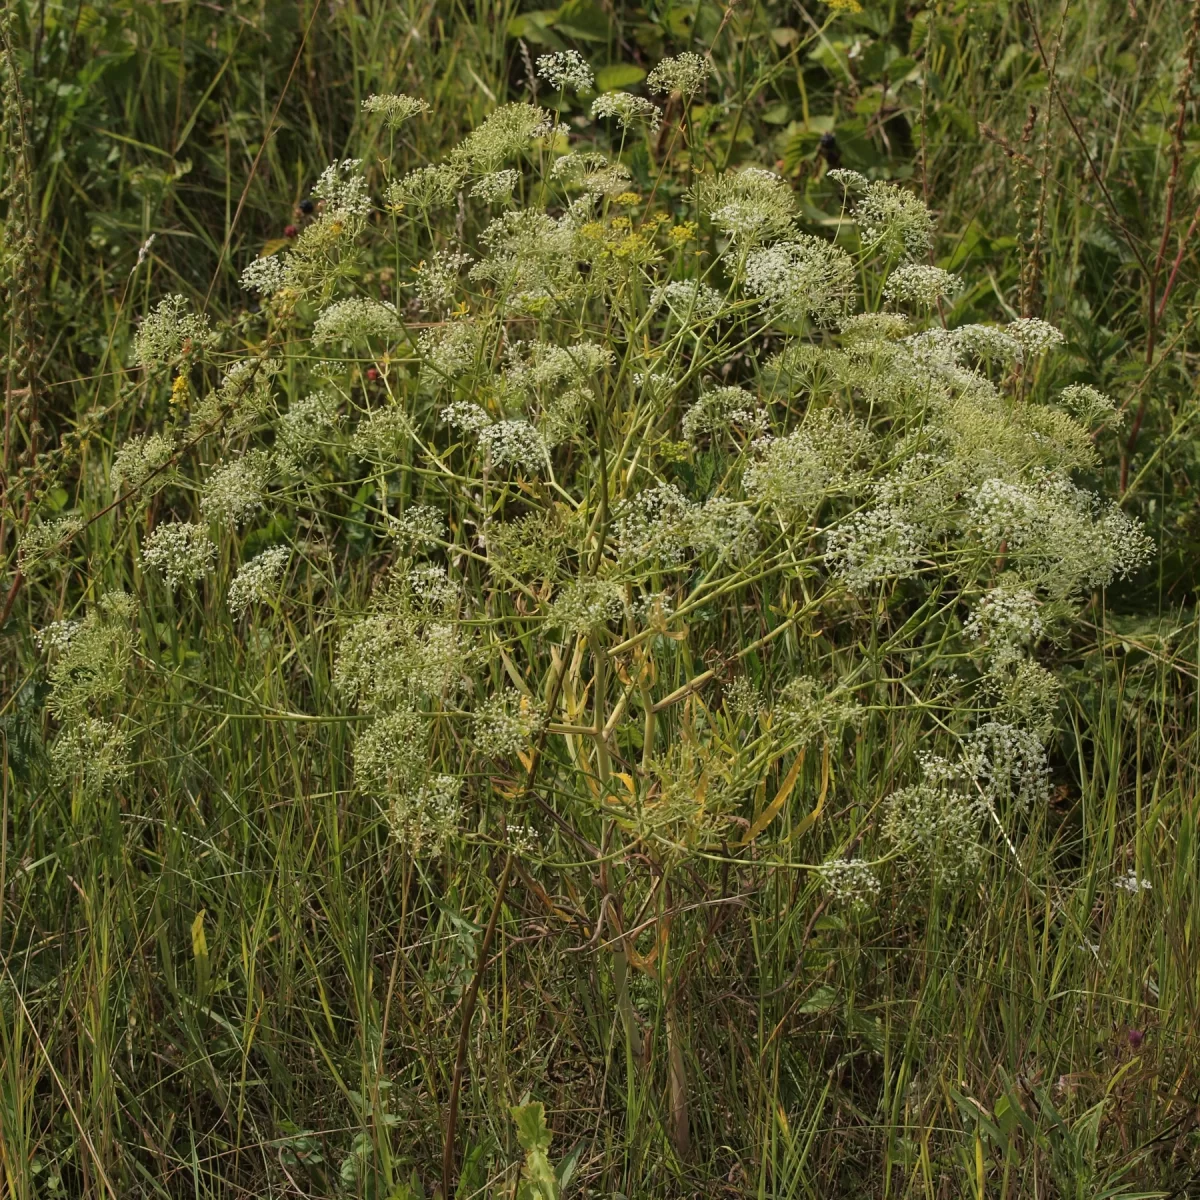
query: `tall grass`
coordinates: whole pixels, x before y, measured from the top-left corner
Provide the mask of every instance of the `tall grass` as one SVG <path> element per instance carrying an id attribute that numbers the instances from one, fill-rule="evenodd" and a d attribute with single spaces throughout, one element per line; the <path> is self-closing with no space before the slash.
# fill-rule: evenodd
<path id="1" fill-rule="evenodd" d="M 0 957 L 0 1177 L 11 1196 L 426 1196 L 442 1185 L 450 1092 L 461 1087 L 450 1174 L 460 1196 L 511 1194 L 528 1145 L 510 1110 L 528 1098 L 546 1105 L 552 1163 L 572 1168 L 566 1194 L 794 1197 L 1187 1196 L 1199 1189 L 1197 791 L 1200 622 L 1196 610 L 1194 107 L 1195 4 L 1028 4 L 655 6 L 468 4 L 15 5 L 5 41 L 5 366 Z M 951 323 L 1044 316 L 1069 338 L 1033 389 L 1087 382 L 1113 395 L 1129 417 L 1084 478 L 1145 521 L 1157 544 L 1152 567 L 1087 599 L 1079 621 L 1044 656 L 1064 683 L 1047 800 L 994 840 L 971 888 L 949 889 L 896 872 L 876 908 L 845 910 L 809 868 L 877 842 L 886 796 L 911 781 L 930 729 L 913 720 L 906 662 L 892 652 L 913 598 L 838 607 L 803 623 L 804 585 L 769 577 L 661 650 L 658 696 L 712 670 L 706 718 L 680 698 L 654 731 L 665 752 L 730 715 L 728 692 L 740 673 L 765 687 L 803 672 L 848 678 L 864 658 L 876 664 L 857 725 L 808 749 L 789 790 L 779 761 L 739 816 L 751 829 L 772 796 L 784 794 L 761 850 L 716 844 L 665 868 L 644 846 L 617 863 L 613 828 L 591 812 L 604 743 L 585 740 L 628 687 L 590 642 L 554 654 L 523 626 L 550 594 L 536 578 L 486 576 L 468 490 L 447 511 L 456 569 L 488 596 L 479 627 L 497 630 L 469 703 L 525 681 L 560 717 L 520 765 L 481 766 L 461 710 L 442 717 L 430 756 L 473 777 L 470 838 L 451 855 L 409 855 L 356 782 L 354 743 L 367 722 L 336 688 L 338 633 L 367 607 L 386 548 L 379 511 L 436 494 L 415 451 L 391 475 L 329 459 L 251 534 L 221 537 L 217 579 L 275 541 L 297 547 L 287 597 L 237 625 L 220 586 L 171 594 L 134 553 L 154 527 L 193 508 L 217 449 L 206 442 L 158 498 L 87 527 L 57 564 L 18 559 L 23 531 L 97 508 L 117 450 L 133 433 L 181 418 L 168 381 L 133 366 L 136 323 L 168 292 L 207 312 L 231 357 L 292 345 L 276 387 L 282 412 L 311 391 L 308 345 L 237 286 L 242 268 L 310 218 L 299 208 L 329 160 L 361 156 L 372 188 L 446 151 L 501 102 L 529 98 L 536 55 L 568 45 L 628 88 L 665 52 L 708 52 L 715 74 L 680 173 L 657 175 L 668 145 L 631 137 L 623 152 L 637 191 L 685 220 L 691 173 L 759 164 L 786 176 L 810 232 L 848 237 L 831 165 L 905 183 L 938 213 L 937 262 L 968 279 Z M 129 775 L 92 793 L 55 778 L 48 755 L 61 726 L 34 631 L 87 610 L 110 588 L 137 593 L 140 629 L 117 702 L 137 734 Z M 371 242 L 355 284 L 422 325 L 399 286 L 432 247 L 427 230 L 405 217 L 386 256 Z M 718 486 L 729 458 L 683 451 L 665 426 L 594 461 L 629 473 L 638 454 L 677 456 L 675 479 L 694 495 Z M 345 413 L 378 407 L 416 369 L 409 349 L 349 362 Z M 391 91 L 427 98 L 431 113 L 390 137 L 360 102 Z M 625 920 L 646 925 L 629 962 L 599 923 L 609 887 L 627 889 Z M 777 345 L 760 331 L 728 357 L 733 382 L 753 379 Z M 646 742 L 637 699 L 617 747 L 636 766 Z M 453 209 L 438 241 L 473 240 L 483 219 Z M 512 855 L 507 822 L 538 823 L 538 849 Z M 497 488 L 510 517 L 546 504 L 545 496 Z M 583 453 L 569 465 L 595 497 L 610 495 Z M 925 710 L 939 712 L 941 685 L 919 680 Z"/>

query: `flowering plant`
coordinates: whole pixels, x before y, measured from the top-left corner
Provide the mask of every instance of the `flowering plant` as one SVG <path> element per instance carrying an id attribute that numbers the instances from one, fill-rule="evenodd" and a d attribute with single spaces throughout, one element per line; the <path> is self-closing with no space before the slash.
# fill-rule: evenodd
<path id="1" fill-rule="evenodd" d="M 137 610 L 206 599 L 201 622 L 283 677 L 291 608 L 316 605 L 331 666 L 328 691 L 297 684 L 286 712 L 351 722 L 358 802 L 390 832 L 406 870 L 495 847 L 502 862 L 490 931 L 516 871 L 567 895 L 585 941 L 611 959 L 614 1004 L 637 1062 L 643 1045 L 628 969 L 652 981 L 669 1016 L 683 978 L 681 901 L 711 863 L 799 868 L 847 915 L 868 912 L 894 879 L 969 892 L 987 854 L 1016 855 L 1022 820 L 1047 797 L 1060 682 L 1040 657 L 1095 591 L 1141 567 L 1151 548 L 1138 524 L 1082 483 L 1114 406 L 1093 388 L 1047 386 L 1061 336 L 1042 320 L 955 324 L 960 278 L 931 264 L 934 218 L 911 190 L 844 171 L 831 174 L 845 217 L 834 239 L 806 230 L 789 182 L 762 168 L 696 173 L 686 105 L 704 90 L 705 62 L 693 54 L 659 67 L 651 89 L 685 101 L 676 127 L 645 97 L 602 92 L 590 109 L 618 147 L 580 137 L 535 104 L 501 106 L 444 160 L 378 181 L 353 158 L 333 163 L 314 187 L 314 213 L 289 250 L 245 265 L 244 284 L 262 305 L 253 351 L 235 351 L 180 297 L 167 297 L 143 319 L 134 354 L 147 375 L 171 380 L 174 418 L 115 449 L 90 520 L 145 527 L 135 542 L 111 536 L 112 553 L 132 553 L 133 592 L 44 641 L 62 729 L 52 753 L 63 776 L 91 793 L 132 769 L 138 734 L 124 718 L 114 673 L 140 669 L 128 648 Z M 882 713 L 927 755 L 899 755 L 877 779 L 873 803 L 836 822 L 823 814 L 856 730 Z M 559 55 L 541 61 L 554 86 L 587 91 L 594 82 L 583 61 Z M 365 106 L 389 126 L 421 118 L 421 102 L 375 95 Z M 671 1060 L 675 1138 L 686 1143 L 687 1111 Z M 465 1050 L 459 1042 L 448 1146 Z M 619 154 L 637 141 L 640 175 Z"/>

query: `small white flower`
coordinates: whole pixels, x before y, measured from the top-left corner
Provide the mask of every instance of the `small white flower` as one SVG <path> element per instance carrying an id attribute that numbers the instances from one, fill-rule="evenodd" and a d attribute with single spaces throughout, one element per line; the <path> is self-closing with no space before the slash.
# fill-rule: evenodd
<path id="1" fill-rule="evenodd" d="M 815 237 L 799 236 L 792 240 L 778 243 L 753 251 L 746 260 L 745 286 L 748 293 L 762 298 L 773 313 L 788 321 L 798 321 L 808 317 L 818 324 L 829 324 L 841 318 L 849 305 L 855 278 L 855 267 L 849 255 L 839 247 Z"/>
<path id="2" fill-rule="evenodd" d="M 445 518 L 439 510 L 429 505 L 413 505 L 398 516 L 389 516 L 387 522 L 387 536 L 404 550 L 420 552 L 444 540 L 446 535 Z"/>
<path id="3" fill-rule="evenodd" d="M 440 414 L 441 420 L 452 428 L 460 429 L 466 432 L 477 433 L 492 424 L 492 420 L 481 406 L 469 401 L 456 401 L 442 410 Z"/>
<path id="4" fill-rule="evenodd" d="M 1144 891 L 1152 890 L 1152 885 L 1149 879 L 1139 877 L 1134 869 L 1130 869 L 1124 876 L 1120 877 L 1114 881 L 1114 887 L 1134 896 L 1140 895 Z"/>
<path id="5" fill-rule="evenodd" d="M 162 478 L 163 470 L 170 461 L 174 453 L 174 442 L 170 435 L 163 433 L 155 433 L 147 435 L 134 435 L 123 444 L 114 456 L 110 477 L 114 490 L 119 493 L 141 488 L 154 477 Z"/>
<path id="6" fill-rule="evenodd" d="M 615 581 L 603 580 L 587 575 L 566 585 L 554 602 L 548 615 L 549 623 L 571 634 L 587 633 L 619 617 L 623 610 L 623 592 Z"/>
<path id="7" fill-rule="evenodd" d="M 472 723 L 472 735 L 476 750 L 486 758 L 510 758 L 527 749 L 545 721 L 544 712 L 532 699 L 511 689 L 487 699 L 475 712 Z"/>
<path id="8" fill-rule="evenodd" d="M 903 257 L 914 261 L 926 256 L 933 242 L 934 224 L 932 215 L 921 199 L 904 188 L 881 181 L 869 182 L 857 198 L 855 213 L 863 243 L 889 257 Z"/>

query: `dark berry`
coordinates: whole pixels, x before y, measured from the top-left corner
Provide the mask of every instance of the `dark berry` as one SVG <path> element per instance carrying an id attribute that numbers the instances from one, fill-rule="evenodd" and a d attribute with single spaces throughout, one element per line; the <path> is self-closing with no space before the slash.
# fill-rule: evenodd
<path id="1" fill-rule="evenodd" d="M 366 370 L 366 377 L 368 381 L 373 382 L 377 380 L 379 376 L 379 371 L 373 367 Z"/>
<path id="2" fill-rule="evenodd" d="M 306 198 L 306 199 L 301 200 L 298 207 L 301 213 L 305 215 L 310 215 L 314 209 L 314 202 L 310 199 Z"/>
<path id="3" fill-rule="evenodd" d="M 298 230 L 295 225 L 289 224 L 284 228 L 284 236 L 289 239 L 295 238 L 298 234 Z"/>

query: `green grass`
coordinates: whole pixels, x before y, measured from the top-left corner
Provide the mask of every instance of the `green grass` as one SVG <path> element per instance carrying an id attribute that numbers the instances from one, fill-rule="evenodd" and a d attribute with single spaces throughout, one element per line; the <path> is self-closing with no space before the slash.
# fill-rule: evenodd
<path id="1" fill-rule="evenodd" d="M 1172 160 L 1194 5 L 1109 0 L 905 5 L 867 1 L 859 16 L 812 4 L 569 5 L 535 13 L 518 4 L 340 4 L 16 4 L 5 65 L 29 107 L 6 95 L 4 508 L 0 513 L 0 753 L 0 1181 L 12 1197 L 404 1197 L 440 1186 L 446 1112 L 465 1006 L 490 913 L 499 922 L 470 1025 L 458 1130 L 459 1196 L 510 1194 L 523 1153 L 510 1110 L 527 1096 L 546 1105 L 553 1163 L 578 1155 L 569 1196 L 928 1197 L 1200 1196 L 1200 848 L 1195 378 L 1197 128 L 1191 82 Z M 444 152 L 500 102 L 526 98 L 526 56 L 575 45 L 595 66 L 650 68 L 662 53 L 711 49 L 715 71 L 697 164 L 777 166 L 792 183 L 813 232 L 835 223 L 820 135 L 833 132 L 842 165 L 911 184 L 940 216 L 937 261 L 969 279 L 955 322 L 1041 314 L 1068 334 L 1053 379 L 1101 386 L 1141 421 L 1136 437 L 1104 435 L 1092 482 L 1146 522 L 1158 549 L 1153 566 L 1092 600 L 1049 658 L 1064 682 L 1050 802 L 1029 815 L 1011 847 L 996 838 L 977 886 L 961 893 L 891 877 L 880 910 L 851 918 L 827 903 L 809 866 L 876 834 L 882 798 L 909 776 L 928 732 L 911 720 L 892 657 L 863 690 L 871 715 L 832 746 L 828 784 L 813 750 L 764 850 L 621 864 L 626 914 L 644 910 L 668 939 L 658 967 L 638 972 L 592 937 L 605 883 L 584 845 L 614 835 L 586 810 L 588 773 L 558 739 L 547 750 L 543 805 L 578 816 L 543 829 L 543 858 L 517 863 L 498 903 L 507 858 L 495 830 L 526 801 L 523 772 L 479 778 L 471 842 L 439 860 L 406 855 L 353 785 L 353 745 L 362 717 L 335 698 L 336 624 L 366 605 L 377 564 L 375 477 L 292 495 L 276 526 L 221 543 L 220 579 L 275 538 L 337 545 L 329 559 L 306 547 L 291 596 L 255 637 L 229 619 L 219 587 L 173 596 L 135 566 L 135 542 L 194 499 L 194 479 L 180 476 L 152 507 L 89 526 L 63 563 L 21 572 L 17 542 L 29 520 L 89 512 L 117 445 L 172 414 L 168 384 L 130 366 L 135 321 L 167 292 L 185 293 L 240 354 L 288 332 L 250 314 L 239 270 L 283 232 L 329 159 L 362 156 L 374 183 Z M 138 594 L 141 631 L 118 704 L 139 732 L 132 774 L 95 796 L 54 781 L 46 755 L 59 727 L 33 631 L 81 611 L 111 586 Z M 818 664 L 835 676 L 895 634 L 881 614 L 844 609 L 790 629 L 745 660 L 760 681 Z M 798 583 L 771 581 L 664 657 L 663 694 L 760 637 L 806 600 Z M 369 93 L 423 95 L 433 111 L 387 146 L 359 106 Z M 550 659 L 517 636 L 476 668 L 484 692 L 516 672 L 549 687 Z M 445 715 L 430 752 L 442 764 L 468 762 L 467 725 Z M 511 631 L 527 611 L 513 586 L 492 587 L 486 621 Z M 601 687 L 579 665 L 563 685 L 582 722 Z M 367 255 L 359 278 L 371 289 L 392 288 L 392 261 Z M 434 490 L 407 461 L 390 484 L 410 500 Z M 305 350 L 278 382 L 287 401 L 307 393 Z M 686 723 L 677 705 L 662 718 L 660 741 L 682 745 Z M 643 192 L 656 178 L 641 147 L 626 155 Z M 1129 898 L 1112 881 L 1132 868 L 1153 887 Z M 398 238 L 413 261 L 429 250 L 421 229 Z"/>

